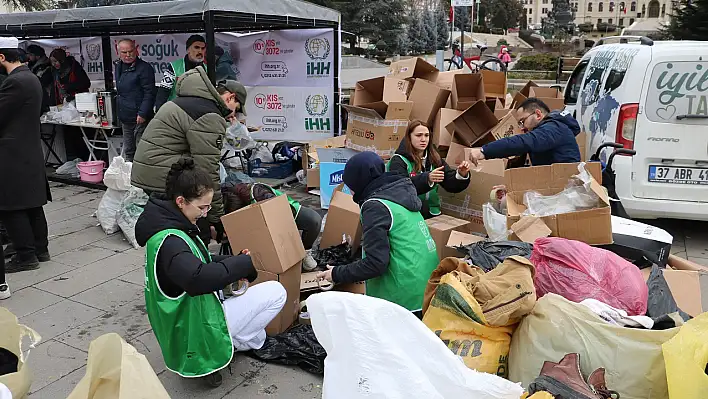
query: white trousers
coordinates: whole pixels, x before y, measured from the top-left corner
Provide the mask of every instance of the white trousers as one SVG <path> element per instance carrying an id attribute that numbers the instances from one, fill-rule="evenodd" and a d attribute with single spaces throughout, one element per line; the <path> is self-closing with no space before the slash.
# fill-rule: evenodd
<path id="1" fill-rule="evenodd" d="M 249 287 L 243 295 L 226 299 L 224 303 L 225 314 L 228 327 L 236 351 L 245 351 L 253 349 L 259 349 L 264 345 L 266 338 L 265 328 L 278 314 L 286 303 L 287 295 L 285 288 L 278 281 L 268 281 Z"/>

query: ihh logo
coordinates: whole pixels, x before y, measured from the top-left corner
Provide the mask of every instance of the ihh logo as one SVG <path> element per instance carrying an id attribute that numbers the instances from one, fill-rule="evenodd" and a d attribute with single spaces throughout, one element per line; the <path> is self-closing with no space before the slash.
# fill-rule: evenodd
<path id="1" fill-rule="evenodd" d="M 308 96 L 305 101 L 305 106 L 308 113 L 311 117 L 305 118 L 305 129 L 308 131 L 327 131 L 331 130 L 331 123 L 330 118 L 324 117 L 328 110 L 328 96 L 317 94 Z"/>
<path id="2" fill-rule="evenodd" d="M 329 76 L 331 72 L 331 62 L 326 61 L 331 52 L 331 48 L 329 40 L 325 38 L 311 38 L 306 41 L 305 46 L 305 50 L 307 54 L 312 61 L 307 63 L 307 75 L 309 76 L 316 77 Z"/>
<path id="3" fill-rule="evenodd" d="M 343 181 L 343 171 L 340 171 L 333 173 L 330 175 L 329 184 L 332 185 L 338 185 L 342 183 Z"/>

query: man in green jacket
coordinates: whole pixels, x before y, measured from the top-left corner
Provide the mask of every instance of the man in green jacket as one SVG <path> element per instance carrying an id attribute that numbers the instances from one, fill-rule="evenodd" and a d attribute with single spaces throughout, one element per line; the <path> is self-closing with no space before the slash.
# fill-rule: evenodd
<path id="1" fill-rule="evenodd" d="M 175 88 L 178 79 L 186 72 L 200 66 L 205 67 L 204 63 L 206 54 L 206 40 L 200 35 L 192 35 L 187 39 L 186 46 L 186 54 L 184 57 L 174 61 L 169 64 L 168 68 L 164 71 L 163 78 L 159 83 L 155 103 L 155 111 L 159 110 L 166 102 L 174 100 L 177 95 Z"/>
<path id="2" fill-rule="evenodd" d="M 211 83 L 203 67 L 198 67 L 185 73 L 176 84 L 177 97 L 163 106 L 148 125 L 138 146 L 134 159 L 131 179 L 132 185 L 143 189 L 148 193 L 165 193 L 165 180 L 172 164 L 184 157 L 193 158 L 197 166 L 210 173 L 213 179 L 215 192 L 207 220 L 219 233 L 223 232 L 219 218 L 224 214 L 219 175 L 219 164 L 223 142 L 228 124 L 226 118 L 230 118 L 241 109 L 246 100 L 246 89 L 237 81 L 227 81 L 214 87 Z M 206 225 L 200 226 L 205 239 L 209 240 L 210 230 Z"/>

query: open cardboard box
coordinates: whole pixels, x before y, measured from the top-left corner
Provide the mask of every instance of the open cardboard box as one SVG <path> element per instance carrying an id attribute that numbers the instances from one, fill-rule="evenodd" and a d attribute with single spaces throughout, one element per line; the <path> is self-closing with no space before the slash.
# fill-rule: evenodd
<path id="1" fill-rule="evenodd" d="M 357 151 L 372 151 L 385 158 L 390 157 L 398 147 L 407 129 L 413 105 L 411 102 L 391 102 L 387 108 L 385 116 L 373 110 L 359 107 L 342 105 L 348 112 L 347 139 L 346 146 Z"/>
<path id="2" fill-rule="evenodd" d="M 458 69 L 460 70 L 456 70 L 441 72 L 439 72 L 434 82 L 435 84 L 444 89 L 452 91 L 453 87 L 454 77 L 461 74 L 468 74 L 462 69 Z"/>
<path id="3" fill-rule="evenodd" d="M 441 108 L 438 112 L 433 128 L 433 136 L 432 140 L 435 145 L 439 147 L 449 147 L 454 133 L 454 128 L 452 124 L 453 120 L 461 115 L 463 111 L 445 108 Z"/>
<path id="4" fill-rule="evenodd" d="M 423 79 L 416 79 L 410 92 L 408 99 L 413 105 L 410 115 L 410 120 L 420 120 L 428 126 L 432 126 L 439 110 L 445 107 L 450 95 L 450 91 L 442 88 L 435 84 Z M 457 78 L 464 75 L 456 75 Z"/>
<path id="5" fill-rule="evenodd" d="M 505 72 L 501 72 L 482 69 L 480 73 L 483 79 L 484 87 L 484 91 L 487 98 L 492 98 L 499 99 L 502 104 L 505 104 L 508 85 L 507 75 Z"/>
<path id="6" fill-rule="evenodd" d="M 482 101 L 486 100 L 484 82 L 481 74 L 460 74 L 455 76 L 454 74 L 451 97 L 451 104 L 452 108 L 462 111 L 466 110 L 478 101 L 482 100 Z"/>
<path id="7" fill-rule="evenodd" d="M 342 192 L 343 186 L 335 188 L 329 207 L 329 210 L 320 243 L 320 248 L 328 248 L 342 244 L 343 237 L 351 238 L 352 242 L 352 251 L 356 252 L 360 245 L 362 233 L 362 229 L 360 219 L 360 210 L 359 205 L 354 202 L 352 195 Z"/>
<path id="8" fill-rule="evenodd" d="M 390 77 L 378 77 L 357 82 L 355 89 L 354 96 L 350 104 L 354 106 L 365 108 L 373 109 L 385 116 L 389 103 L 394 102 L 406 102 L 409 88 L 409 81 Z"/>
<path id="9" fill-rule="evenodd" d="M 609 200 L 606 191 L 598 181 L 601 181 L 601 163 L 587 163 L 586 168 L 593 178 L 591 182 L 591 189 L 600 199 L 598 208 L 573 212 L 540 218 L 552 230 L 551 236 L 581 241 L 591 245 L 604 245 L 612 243 L 612 230 Z M 536 191 L 543 195 L 554 195 L 564 190 L 572 176 L 579 174 L 577 163 L 547 165 L 510 169 L 505 172 L 505 184 L 508 191 L 507 196 L 507 225 L 510 227 L 521 219 L 521 214 L 527 209 L 523 201 L 524 193 L 528 191 Z"/>
<path id="10" fill-rule="evenodd" d="M 319 148 L 317 150 L 320 161 L 319 165 L 320 173 L 319 181 L 320 183 L 320 204 L 322 209 L 328 209 L 334 191 L 342 182 L 343 171 L 347 161 L 352 157 L 358 153 L 358 152 L 349 148 Z"/>
<path id="11" fill-rule="evenodd" d="M 447 242 L 444 248 L 442 253 L 441 260 L 448 257 L 464 258 L 467 254 L 460 252 L 456 247 L 466 246 L 472 244 L 476 242 L 484 241 L 484 238 L 479 236 L 469 234 L 455 230 L 451 232 Z"/>
<path id="12" fill-rule="evenodd" d="M 541 100 L 548 106 L 551 111 L 560 111 L 564 109 L 565 105 L 563 95 L 557 88 L 531 87 L 530 90 L 530 97 L 535 97 Z"/>
<path id="13" fill-rule="evenodd" d="M 531 96 L 531 88 L 540 87 L 536 83 L 532 81 L 528 81 L 523 88 L 514 95 L 511 106 L 512 109 L 516 109 L 521 103 Z"/>
<path id="14" fill-rule="evenodd" d="M 439 259 L 443 259 L 444 250 L 448 242 L 450 235 L 453 231 L 464 232 L 468 232 L 470 223 L 469 221 L 460 219 L 447 215 L 441 215 L 426 220 L 430 233 L 436 245 Z"/>
<path id="15" fill-rule="evenodd" d="M 497 140 L 517 135 L 522 133 L 518 120 L 513 112 L 508 112 L 503 118 L 499 120 L 498 124 L 492 128 L 488 134 L 476 142 L 474 146 L 479 146 Z"/>
<path id="16" fill-rule="evenodd" d="M 281 311 L 265 328 L 267 336 L 274 336 L 284 332 L 298 319 L 299 311 L 300 294 L 301 268 L 302 263 L 298 262 L 296 265 L 281 273 L 276 273 L 260 270 L 258 272 L 258 278 L 251 284 L 254 285 L 267 281 L 277 281 L 281 283 L 285 289 L 287 294 L 286 303 Z"/>
<path id="17" fill-rule="evenodd" d="M 316 150 L 319 148 L 344 148 L 346 141 L 346 135 L 339 136 L 326 139 L 311 141 L 304 144 L 302 162 L 302 167 L 306 172 L 308 188 L 317 188 L 320 186 L 319 173 L 319 159 Z"/>
<path id="18" fill-rule="evenodd" d="M 497 125 L 499 121 L 492 111 L 488 107 L 484 101 L 478 101 L 467 109 L 459 116 L 453 120 L 452 127 L 455 131 L 454 140 L 466 146 L 471 146 L 488 133 Z"/>
<path id="19" fill-rule="evenodd" d="M 439 76 L 439 72 L 437 68 L 423 59 L 421 58 L 416 57 L 391 63 L 388 76 L 400 79 L 406 79 L 421 78 L 431 82 L 435 82 Z"/>

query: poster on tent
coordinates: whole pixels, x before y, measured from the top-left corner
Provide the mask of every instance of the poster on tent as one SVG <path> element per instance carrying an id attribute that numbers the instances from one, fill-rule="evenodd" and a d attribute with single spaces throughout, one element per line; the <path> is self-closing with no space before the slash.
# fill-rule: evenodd
<path id="1" fill-rule="evenodd" d="M 306 87 L 276 87 L 259 86 L 255 87 L 247 87 L 248 93 L 247 103 L 245 107 L 247 114 L 247 122 L 249 126 L 257 127 L 261 130 L 252 133 L 253 138 L 261 140 L 280 140 L 303 141 L 316 140 L 331 137 L 334 119 L 333 107 L 335 106 L 332 90 L 328 88 Z"/>
<path id="2" fill-rule="evenodd" d="M 25 48 L 32 44 L 41 46 L 49 57 L 51 52 L 56 49 L 61 49 L 65 50 L 67 54 L 75 58 L 84 68 L 91 81 L 101 81 L 101 87 L 103 87 L 104 74 L 103 65 L 101 39 L 98 37 L 88 37 L 78 39 L 74 38 L 70 39 L 51 39 L 31 40 L 23 41 L 21 45 Z"/>

